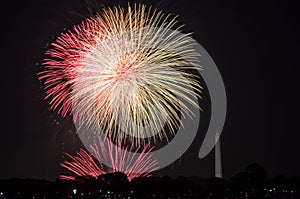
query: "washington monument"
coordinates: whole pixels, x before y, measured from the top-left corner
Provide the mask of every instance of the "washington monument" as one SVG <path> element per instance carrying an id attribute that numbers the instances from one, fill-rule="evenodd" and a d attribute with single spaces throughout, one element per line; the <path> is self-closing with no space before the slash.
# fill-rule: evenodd
<path id="1" fill-rule="evenodd" d="M 219 132 L 216 132 L 215 136 L 215 140 L 217 141 L 215 145 L 215 177 L 222 178 L 223 178 L 222 169 L 222 162 L 221 145 L 220 134 Z"/>

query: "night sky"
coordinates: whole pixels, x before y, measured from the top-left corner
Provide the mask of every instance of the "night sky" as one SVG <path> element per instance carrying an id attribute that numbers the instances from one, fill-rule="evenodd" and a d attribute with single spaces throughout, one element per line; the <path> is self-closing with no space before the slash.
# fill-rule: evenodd
<path id="1" fill-rule="evenodd" d="M 183 30 L 193 32 L 193 36 L 208 52 L 214 60 L 222 75 L 226 89 L 228 101 L 228 109 L 226 123 L 221 137 L 223 150 L 223 176 L 228 177 L 243 170 L 248 164 L 256 162 L 265 168 L 269 177 L 273 177 L 282 174 L 286 176 L 300 175 L 299 144 L 300 138 L 296 118 L 297 112 L 299 84 L 296 80 L 299 73 L 299 23 L 296 3 L 292 1 L 267 0 L 237 1 L 194 0 L 173 0 L 151 1 L 139 1 L 157 7 L 167 13 L 179 15 L 179 22 L 187 26 Z M 61 118 L 53 111 L 49 110 L 49 106 L 43 99 L 45 93 L 37 79 L 37 72 L 41 70 L 40 64 L 48 44 L 66 28 L 70 28 L 97 9 L 93 1 L 75 0 L 40 0 L 36 1 L 12 1 L 2 6 L 1 29 L 1 84 L 2 126 L 0 144 L 0 178 L 40 178 L 53 180 L 64 171 L 58 165 L 63 159 L 63 151 L 73 153 L 82 145 L 75 133 L 75 129 L 70 118 Z M 213 150 L 206 158 L 199 160 L 197 155 L 201 145 L 209 115 L 204 110 L 200 124 L 204 130 L 200 129 L 197 138 L 189 149 L 182 157 L 182 166 L 177 162 L 154 174 L 176 176 L 178 175 L 210 177 L 214 175 L 214 159 Z M 109 5 L 126 4 L 125 1 L 106 1 L 99 4 Z M 203 95 L 208 96 L 205 90 Z"/>

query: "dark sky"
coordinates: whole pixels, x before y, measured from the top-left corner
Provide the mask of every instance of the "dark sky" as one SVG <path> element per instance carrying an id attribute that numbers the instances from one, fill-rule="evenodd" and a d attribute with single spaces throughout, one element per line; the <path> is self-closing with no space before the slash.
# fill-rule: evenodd
<path id="1" fill-rule="evenodd" d="M 299 144 L 300 137 L 296 119 L 297 111 L 299 84 L 296 80 L 299 73 L 299 22 L 296 1 L 262 0 L 243 1 L 189 0 L 176 0 L 149 1 L 140 1 L 153 5 L 169 13 L 178 14 L 180 23 L 186 24 L 185 30 L 194 32 L 193 36 L 209 53 L 219 68 L 225 84 L 228 100 L 228 109 L 226 122 L 222 136 L 224 176 L 229 177 L 233 174 L 243 170 L 249 163 L 257 162 L 266 169 L 268 176 L 273 177 L 280 174 L 288 176 L 295 175 L 300 175 Z M 82 145 L 75 134 L 74 128 L 69 118 L 63 119 L 58 117 L 55 112 L 48 110 L 48 104 L 42 100 L 44 93 L 36 75 L 46 47 L 64 28 L 70 28 L 89 14 L 89 2 L 82 0 L 40 0 L 36 1 L 14 1 L 2 6 L 1 36 L 1 81 L 2 127 L 0 143 L 0 178 L 39 178 L 54 179 L 63 171 L 58 164 L 63 160 L 62 151 L 74 152 Z M 188 176 L 195 175 L 207 177 L 213 176 L 213 151 L 204 159 L 196 159 L 204 134 L 200 132 L 196 140 L 187 152 L 182 156 L 182 166 L 174 165 L 157 172 L 158 175 L 184 175 Z M 122 1 L 107 1 L 100 2 L 109 5 L 115 5 Z M 203 126 L 208 120 L 208 114 L 203 113 Z"/>

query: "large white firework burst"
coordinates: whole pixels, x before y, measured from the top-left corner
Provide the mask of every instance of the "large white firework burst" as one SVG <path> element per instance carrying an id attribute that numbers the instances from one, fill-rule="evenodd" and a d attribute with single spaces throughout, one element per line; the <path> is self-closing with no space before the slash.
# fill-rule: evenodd
<path id="1" fill-rule="evenodd" d="M 136 4 L 127 8 L 117 7 L 103 9 L 99 14 L 86 20 L 58 38 L 47 52 L 48 56 L 44 63 L 45 70 L 39 74 L 39 78 L 44 81 L 47 92 L 46 98 L 50 100 L 51 107 L 56 110 L 64 116 L 72 112 L 75 122 L 86 122 L 94 126 L 95 119 L 98 128 L 109 137 L 121 142 L 128 139 L 136 144 L 140 144 L 141 140 L 152 136 L 153 140 L 168 138 L 168 132 L 174 133 L 180 124 L 180 116 L 178 109 L 186 116 L 193 116 L 186 103 L 198 106 L 197 98 L 201 89 L 198 78 L 189 71 L 194 68 L 186 60 L 198 60 L 199 55 L 187 39 L 188 34 L 182 35 L 168 34 L 168 30 L 175 27 L 176 19 L 161 12 L 141 4 Z M 179 31 L 180 27 L 175 29 Z"/>

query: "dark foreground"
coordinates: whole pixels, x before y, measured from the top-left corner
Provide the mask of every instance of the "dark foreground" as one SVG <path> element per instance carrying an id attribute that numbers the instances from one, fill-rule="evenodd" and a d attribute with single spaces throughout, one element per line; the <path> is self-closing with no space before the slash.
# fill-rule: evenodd
<path id="1" fill-rule="evenodd" d="M 253 164 L 248 166 L 244 172 L 238 173 L 229 179 L 190 177 L 179 176 L 174 179 L 167 176 L 160 177 L 136 178 L 129 181 L 124 173 L 111 173 L 102 175 L 95 179 L 88 177 L 79 177 L 74 181 L 68 181 L 60 180 L 52 181 L 32 179 L 18 179 L 0 180 L 0 199 L 25 199 L 29 198 L 34 199 L 69 199 L 67 198 L 82 199 L 123 198 L 130 199 L 164 198 L 200 198 L 234 198 L 238 199 L 243 198 L 250 198 L 299 199 L 300 197 L 300 177 L 292 177 L 288 178 L 281 176 L 271 179 L 267 179 L 264 171 L 258 164 Z"/>
<path id="2" fill-rule="evenodd" d="M 62 181 L 58 180 L 53 182 L 44 180 L 24 179 L 0 180 L 0 198 L 12 199 L 17 198 L 52 199 L 61 199 L 72 198 L 89 199 L 112 198 L 126 198 L 130 199 L 139 198 L 275 198 L 282 199 L 295 198 L 300 198 L 299 191 L 299 178 L 289 178 L 291 179 L 280 178 L 269 180 L 258 186 L 254 184 L 251 186 L 247 186 L 245 181 L 235 182 L 227 181 L 217 178 L 204 179 L 195 177 L 189 178 L 179 176 L 175 179 L 166 176 L 162 177 L 136 178 L 129 182 L 124 174 L 116 173 L 103 175 L 99 180 L 84 178 L 80 178 L 75 181 Z"/>

